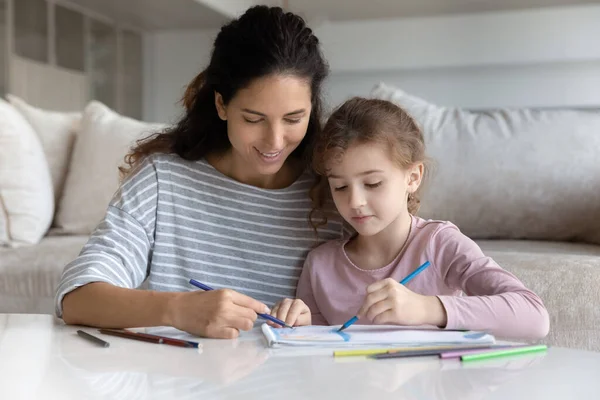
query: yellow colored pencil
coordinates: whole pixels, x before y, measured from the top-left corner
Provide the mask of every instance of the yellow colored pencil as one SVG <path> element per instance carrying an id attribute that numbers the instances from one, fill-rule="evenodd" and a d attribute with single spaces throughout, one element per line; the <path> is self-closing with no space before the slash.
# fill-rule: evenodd
<path id="1" fill-rule="evenodd" d="M 366 356 L 386 353 L 392 350 L 400 350 L 396 349 L 386 348 L 388 349 L 373 349 L 351 350 L 342 350 L 334 351 L 334 357 L 339 357 L 360 356 Z"/>
<path id="2" fill-rule="evenodd" d="M 479 345 L 473 344 L 467 345 L 452 345 L 430 346 L 417 346 L 413 347 L 391 348 L 358 349 L 356 350 L 338 350 L 333 352 L 334 357 L 368 356 L 379 354 L 384 354 L 390 352 L 415 351 L 416 350 L 459 350 L 463 348 L 490 347 L 490 344 L 483 344 Z"/>

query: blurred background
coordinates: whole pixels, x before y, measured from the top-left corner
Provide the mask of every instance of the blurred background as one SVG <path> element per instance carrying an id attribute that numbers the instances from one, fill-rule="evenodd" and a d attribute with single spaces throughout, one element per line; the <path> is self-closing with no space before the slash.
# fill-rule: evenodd
<path id="1" fill-rule="evenodd" d="M 254 4 L 278 5 L 303 16 L 317 33 L 332 69 L 326 89 L 329 106 L 336 105 L 351 94 L 367 95 L 374 85 L 382 81 L 439 104 L 472 108 L 519 107 L 583 107 L 600 105 L 600 1 L 590 0 L 296 0 L 278 1 L 219 0 L 0 0 L 0 94 L 13 93 L 36 106 L 64 111 L 81 109 L 91 99 L 96 99 L 125 115 L 148 121 L 171 122 L 181 113 L 178 102 L 185 85 L 207 64 L 212 42 L 221 25 Z"/>

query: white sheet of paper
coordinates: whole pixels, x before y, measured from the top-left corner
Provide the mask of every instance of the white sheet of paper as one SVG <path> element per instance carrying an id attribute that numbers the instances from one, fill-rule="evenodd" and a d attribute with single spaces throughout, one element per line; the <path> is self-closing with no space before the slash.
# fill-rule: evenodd
<path id="1" fill-rule="evenodd" d="M 279 345 L 296 346 L 330 346 L 341 347 L 386 345 L 395 346 L 419 346 L 443 344 L 492 344 L 496 341 L 492 335 L 482 332 L 408 329 L 403 327 L 384 325 L 375 326 L 359 325 L 354 325 L 341 332 L 336 332 L 339 326 L 305 326 L 292 329 L 286 328 L 273 328 L 265 324 L 261 327 L 270 347 L 275 347 Z"/>

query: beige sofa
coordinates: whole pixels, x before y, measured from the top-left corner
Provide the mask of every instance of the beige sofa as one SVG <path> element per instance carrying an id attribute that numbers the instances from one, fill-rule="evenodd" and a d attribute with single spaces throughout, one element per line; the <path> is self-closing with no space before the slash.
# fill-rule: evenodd
<path id="1" fill-rule="evenodd" d="M 551 111 L 503 110 L 474 113 L 437 106 L 388 86 L 378 84 L 371 96 L 392 100 L 406 107 L 424 128 L 431 157 L 435 160 L 435 168 L 427 186 L 420 214 L 424 217 L 452 220 L 467 234 L 476 239 L 485 252 L 518 277 L 543 298 L 551 316 L 551 330 L 546 342 L 555 345 L 600 351 L 600 193 L 600 163 L 595 163 L 593 147 L 600 138 L 600 116 L 598 112 L 557 110 Z M 0 312 L 52 313 L 54 291 L 64 265 L 75 257 L 85 242 L 87 233 L 64 233 L 59 236 L 47 233 L 38 244 L 9 248 L 0 248 Z M 89 124 L 100 122 L 87 121 L 84 112 L 83 131 L 93 131 Z M 115 168 L 114 164 L 95 168 L 109 174 Z M 81 213 L 78 222 L 101 217 L 96 214 L 90 219 Z M 79 206 L 90 204 L 94 200 L 88 196 Z M 106 204 L 95 205 L 101 215 Z M 80 227 L 70 232 L 83 232 L 90 227 Z M 83 168 L 72 160 L 70 168 Z M 103 138 L 95 143 L 95 147 L 102 147 Z M 115 189 L 107 185 L 106 192 Z M 70 190 L 68 181 L 64 190 Z M 141 127 L 122 126 L 129 129 Z M 59 215 L 62 203 L 59 199 Z"/>
<path id="2" fill-rule="evenodd" d="M 129 148 L 138 138 L 162 129 L 162 125 L 144 123 L 120 115 L 99 102 L 92 101 L 80 112 L 62 113 L 39 109 L 16 97 L 8 95 L 8 102 L 0 98 L 0 313 L 54 313 L 54 293 L 64 266 L 78 255 L 87 239 L 106 211 L 107 206 L 119 183 L 118 166 Z"/>

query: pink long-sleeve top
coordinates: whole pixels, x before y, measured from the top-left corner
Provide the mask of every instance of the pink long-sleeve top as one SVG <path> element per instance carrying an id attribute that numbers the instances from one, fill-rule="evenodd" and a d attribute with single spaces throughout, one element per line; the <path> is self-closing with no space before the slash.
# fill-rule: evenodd
<path id="1" fill-rule="evenodd" d="M 403 251 L 388 265 L 374 270 L 362 270 L 350 260 L 345 251 L 346 240 L 334 240 L 317 247 L 309 253 L 297 287 L 297 297 L 303 300 L 311 310 L 313 324 L 342 324 L 356 314 L 364 300 L 367 286 L 377 281 L 389 278 L 400 281 L 427 260 L 432 264 L 408 283 L 406 287 L 416 293 L 438 297 L 446 310 L 447 318 L 446 329 L 465 329 L 486 331 L 503 338 L 538 339 L 547 335 L 549 328 L 549 316 L 541 299 L 512 274 L 502 268 L 490 257 L 485 256 L 477 244 L 460 232 L 456 226 L 448 222 L 428 220 L 412 216 L 410 233 Z M 356 323 L 369 323 L 365 318 Z"/>

